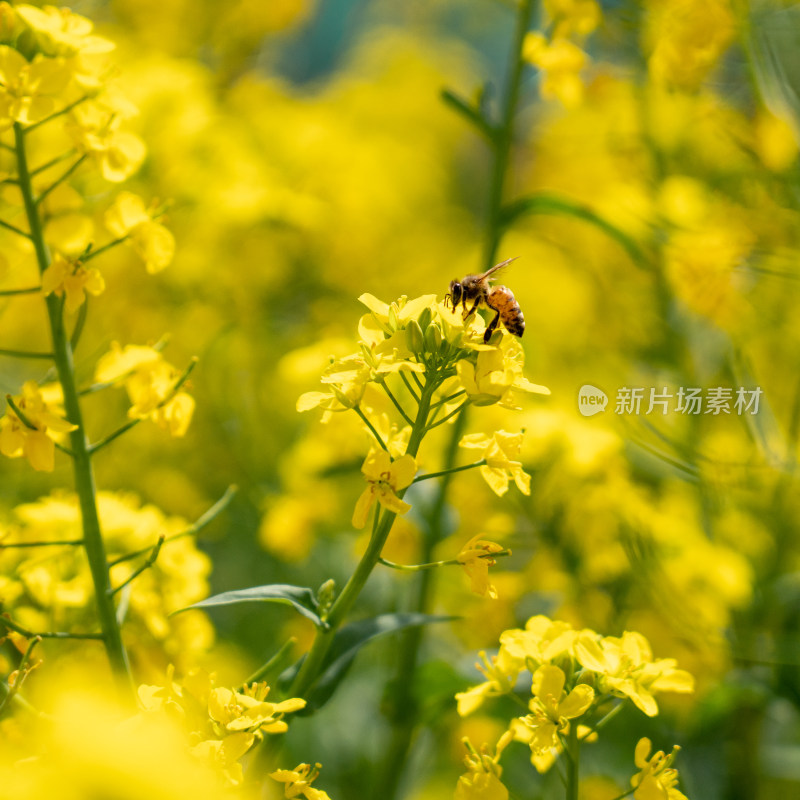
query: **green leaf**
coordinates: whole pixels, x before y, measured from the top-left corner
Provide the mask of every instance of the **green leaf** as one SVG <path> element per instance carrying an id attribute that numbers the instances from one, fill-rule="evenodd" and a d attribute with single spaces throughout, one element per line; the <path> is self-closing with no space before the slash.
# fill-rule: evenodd
<path id="1" fill-rule="evenodd" d="M 325 665 L 308 698 L 308 706 L 299 714 L 308 714 L 322 707 L 330 698 L 347 673 L 360 649 L 367 644 L 377 638 L 409 627 L 451 621 L 457 617 L 414 613 L 394 613 L 381 615 L 349 624 L 337 632 L 326 658 Z M 300 663 L 289 672 L 283 674 L 282 680 L 291 680 Z"/>
<path id="2" fill-rule="evenodd" d="M 318 616 L 316 600 L 313 591 L 309 588 L 283 584 L 272 584 L 262 586 L 225 592 L 211 597 L 175 612 L 174 614 L 180 613 L 189 609 L 206 608 L 252 602 L 270 602 L 287 604 L 292 606 L 302 615 L 314 622 L 317 627 L 327 630 L 329 625 Z"/>
<path id="3" fill-rule="evenodd" d="M 624 248 L 634 263 L 643 268 L 649 268 L 649 262 L 636 241 L 630 236 L 584 204 L 571 198 L 545 192 L 520 198 L 506 205 L 502 211 L 501 222 L 503 228 L 509 227 L 521 217 L 530 214 L 538 214 L 570 216 L 592 224 L 613 239 Z"/>

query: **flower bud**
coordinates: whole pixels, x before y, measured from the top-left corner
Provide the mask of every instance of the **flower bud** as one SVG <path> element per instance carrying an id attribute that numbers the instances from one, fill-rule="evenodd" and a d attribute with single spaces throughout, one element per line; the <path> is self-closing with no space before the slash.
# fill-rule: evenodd
<path id="1" fill-rule="evenodd" d="M 424 348 L 424 341 L 422 329 L 416 320 L 412 319 L 407 325 L 405 329 L 407 347 L 413 354 L 420 354 Z"/>
<path id="2" fill-rule="evenodd" d="M 317 592 L 318 613 L 324 618 L 332 605 L 335 598 L 336 585 L 334 579 L 327 579 L 319 588 Z"/>
<path id="3" fill-rule="evenodd" d="M 426 348 L 430 353 L 434 353 L 438 351 L 443 341 L 443 338 L 441 330 L 437 324 L 430 324 L 424 334 L 424 339 Z"/>
<path id="4" fill-rule="evenodd" d="M 419 315 L 417 322 L 422 332 L 426 331 L 432 320 L 432 313 L 430 308 L 426 306 Z"/>
<path id="5" fill-rule="evenodd" d="M 389 306 L 388 315 L 388 321 L 390 329 L 394 332 L 400 327 L 398 322 L 397 311 L 397 307 L 395 303 L 393 303 Z"/>

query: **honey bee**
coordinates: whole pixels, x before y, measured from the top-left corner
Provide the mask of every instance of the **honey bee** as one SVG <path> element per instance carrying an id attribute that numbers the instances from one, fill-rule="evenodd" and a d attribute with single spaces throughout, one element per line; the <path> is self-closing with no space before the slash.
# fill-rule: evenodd
<path id="1" fill-rule="evenodd" d="M 512 292 L 508 287 L 500 285 L 492 286 L 489 281 L 490 277 L 513 261 L 515 257 L 498 264 L 482 274 L 470 274 L 460 280 L 452 280 L 444 300 L 445 305 L 451 304 L 454 311 L 461 303 L 463 310 L 463 319 L 468 319 L 477 309 L 481 302 L 496 313 L 493 319 L 486 329 L 483 342 L 487 343 L 501 320 L 509 333 L 519 337 L 523 336 L 525 325 L 523 314 Z M 467 302 L 472 303 L 471 309 L 467 310 Z"/>

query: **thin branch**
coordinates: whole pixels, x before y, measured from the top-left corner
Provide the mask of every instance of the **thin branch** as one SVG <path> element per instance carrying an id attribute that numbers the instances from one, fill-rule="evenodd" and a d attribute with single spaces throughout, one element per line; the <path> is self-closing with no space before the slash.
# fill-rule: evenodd
<path id="1" fill-rule="evenodd" d="M 450 413 L 444 417 L 440 420 L 433 423 L 427 427 L 427 432 L 447 422 L 453 417 L 464 409 L 471 402 L 467 400 Z"/>
<path id="2" fill-rule="evenodd" d="M 37 293 L 41 291 L 41 286 L 34 287 L 30 287 L 15 289 L 0 290 L 0 297 L 5 296 L 10 296 L 28 294 L 32 294 Z"/>
<path id="3" fill-rule="evenodd" d="M 115 386 L 119 381 L 115 379 L 115 380 L 99 383 L 92 384 L 78 391 L 79 396 L 83 396 L 97 392 Z"/>
<path id="4" fill-rule="evenodd" d="M 418 376 L 417 372 L 412 372 L 411 374 L 420 392 L 422 392 L 424 388 L 424 385 Z"/>
<path id="5" fill-rule="evenodd" d="M 165 538 L 165 545 L 188 536 L 195 535 L 213 521 L 229 504 L 238 490 L 236 486 L 232 485 L 228 487 L 224 495 L 191 525 L 183 531 Z M 147 547 L 125 554 L 109 562 L 109 568 L 142 555 L 151 550 L 152 546 Z"/>
<path id="6" fill-rule="evenodd" d="M 407 390 L 418 405 L 419 405 L 419 397 L 413 388 L 410 382 L 406 376 L 405 371 L 401 370 L 399 373 L 401 378 L 406 386 Z"/>
<path id="7" fill-rule="evenodd" d="M 59 632 L 33 632 L 14 622 L 5 614 L 0 617 L 0 625 L 4 625 L 8 628 L 15 631 L 28 638 L 36 637 L 58 639 L 80 639 L 103 640 L 103 633 L 81 633 Z"/>
<path id="8" fill-rule="evenodd" d="M 457 467 L 452 468 L 437 472 L 423 474 L 418 476 L 413 479 L 412 483 L 416 483 L 421 481 L 439 477 L 467 470 L 486 465 L 486 460 L 484 459 L 479 460 L 479 461 Z"/>
<path id="9" fill-rule="evenodd" d="M 383 450 L 389 453 L 388 447 L 378 432 L 359 406 L 355 406 L 354 409 L 369 429 Z"/>
<path id="10" fill-rule="evenodd" d="M 52 360 L 54 357 L 53 353 L 47 352 L 38 352 L 12 349 L 0 348 L 0 356 L 13 357 L 13 358 L 44 359 Z"/>
<path id="11" fill-rule="evenodd" d="M 251 684 L 260 682 L 274 670 L 281 672 L 286 664 L 287 660 L 287 656 L 298 641 L 296 637 L 290 637 L 272 657 L 264 664 L 255 671 L 244 683 L 243 688 Z"/>
<path id="12" fill-rule="evenodd" d="M 129 238 L 129 234 L 118 238 L 110 242 L 95 250 L 93 250 L 88 253 L 81 259 L 84 264 L 96 257 L 118 245 L 124 242 Z"/>
<path id="13" fill-rule="evenodd" d="M 384 377 L 380 384 L 385 391 L 392 402 L 406 423 L 413 427 L 414 423 L 404 410 L 389 388 Z"/>
<path id="14" fill-rule="evenodd" d="M 168 393 L 152 410 L 155 411 L 163 407 L 170 402 L 185 383 L 198 361 L 197 357 L 193 357 L 181 376 Z M 88 447 L 89 454 L 93 454 L 107 445 L 123 434 L 143 421 L 144 418 L 137 418 L 127 423 L 116 430 L 100 441 Z"/>
<path id="15" fill-rule="evenodd" d="M 413 565 L 406 565 L 394 563 L 379 556 L 378 563 L 395 570 L 407 572 L 416 572 L 433 569 L 446 566 L 463 566 L 463 563 L 456 558 Z M 493 560 L 499 557 L 506 557 L 512 555 L 512 550 L 503 550 L 495 552 L 489 552 L 478 554 L 476 558 L 489 559 Z"/>
<path id="16" fill-rule="evenodd" d="M 18 228 L 11 224 L 0 219 L 0 226 L 16 234 L 29 240 L 32 238 L 30 234 Z"/>
<path id="17" fill-rule="evenodd" d="M 73 352 L 75 351 L 79 342 L 87 318 L 88 310 L 88 296 L 86 296 L 79 309 L 77 318 L 70 339 L 70 345 Z"/>
<path id="18" fill-rule="evenodd" d="M 152 549 L 150 555 L 146 561 L 138 568 L 122 583 L 118 586 L 108 591 L 109 595 L 112 596 L 134 581 L 140 575 L 155 564 L 161 549 L 165 542 L 165 535 L 161 534 Z"/>
<path id="19" fill-rule="evenodd" d="M 33 177 L 67 159 L 77 154 L 75 149 L 72 149 L 55 157 L 49 161 L 31 171 L 30 175 Z"/>
<path id="20" fill-rule="evenodd" d="M 16 671 L 16 678 L 13 686 L 8 685 L 8 691 L 0 706 L 0 713 L 15 697 L 28 675 L 27 666 L 31 659 L 33 650 L 42 640 L 40 636 L 35 636 L 29 643 Z"/>
<path id="21" fill-rule="evenodd" d="M 41 205 L 51 192 L 64 182 L 87 158 L 88 154 L 83 154 L 58 178 L 45 190 L 36 199 L 37 206 Z"/>
<path id="22" fill-rule="evenodd" d="M 444 405 L 462 395 L 465 394 L 465 390 L 462 389 L 432 404 L 431 409 L 436 409 Z"/>
<path id="23" fill-rule="evenodd" d="M 77 106 L 89 99 L 89 95 L 85 95 L 62 109 L 35 123 L 30 125 L 23 129 L 23 133 L 27 134 L 55 119 L 67 113 Z M 15 150 L 12 146 L 11 151 Z"/>
<path id="24" fill-rule="evenodd" d="M 37 541 L 29 542 L 20 542 L 6 543 L 0 542 L 0 549 L 23 548 L 43 547 L 52 546 L 78 546 L 84 543 L 84 539 L 70 539 L 68 540 Z"/>

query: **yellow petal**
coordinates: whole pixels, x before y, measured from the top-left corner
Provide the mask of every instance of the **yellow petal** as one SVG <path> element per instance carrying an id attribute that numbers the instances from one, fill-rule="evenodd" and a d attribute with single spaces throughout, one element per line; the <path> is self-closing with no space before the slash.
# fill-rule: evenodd
<path id="1" fill-rule="evenodd" d="M 359 530 L 365 526 L 367 521 L 368 516 L 375 499 L 375 494 L 372 486 L 368 486 L 362 493 L 357 502 L 353 513 L 352 522 L 353 527 Z"/>

